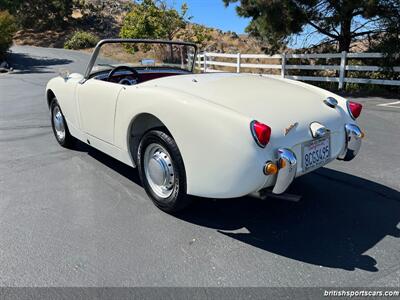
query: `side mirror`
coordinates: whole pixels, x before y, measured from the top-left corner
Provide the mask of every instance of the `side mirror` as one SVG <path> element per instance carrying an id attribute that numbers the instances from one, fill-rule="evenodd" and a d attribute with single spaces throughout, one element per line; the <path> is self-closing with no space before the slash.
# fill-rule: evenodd
<path id="1" fill-rule="evenodd" d="M 63 78 L 65 80 L 67 80 L 68 79 L 70 74 L 69 70 L 65 69 L 60 69 L 59 72 L 59 76 Z"/>

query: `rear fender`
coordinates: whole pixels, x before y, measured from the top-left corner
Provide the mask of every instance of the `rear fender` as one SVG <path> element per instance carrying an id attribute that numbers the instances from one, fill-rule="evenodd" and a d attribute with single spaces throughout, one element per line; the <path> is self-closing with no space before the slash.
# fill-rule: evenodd
<path id="1" fill-rule="evenodd" d="M 262 167 L 267 159 L 269 149 L 262 149 L 256 145 L 250 132 L 250 125 L 251 119 L 236 112 L 195 97 L 163 88 L 141 88 L 129 87 L 119 97 L 116 113 L 115 134 L 115 144 L 124 150 L 129 151 L 127 134 L 132 120 L 137 114 L 147 113 L 155 116 L 165 125 L 175 139 L 183 158 L 187 176 L 187 185 L 188 193 L 193 195 L 207 197 L 226 198 L 242 196 L 254 191 L 264 184 L 266 178 L 262 173 Z"/>

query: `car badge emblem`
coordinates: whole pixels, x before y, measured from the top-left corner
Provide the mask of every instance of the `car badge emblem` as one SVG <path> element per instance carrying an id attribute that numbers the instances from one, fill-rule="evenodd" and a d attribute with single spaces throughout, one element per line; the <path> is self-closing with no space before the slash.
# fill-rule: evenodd
<path id="1" fill-rule="evenodd" d="M 292 130 L 298 126 L 298 122 L 294 122 L 296 123 L 290 125 L 286 128 L 284 130 L 284 134 L 285 136 Z"/>

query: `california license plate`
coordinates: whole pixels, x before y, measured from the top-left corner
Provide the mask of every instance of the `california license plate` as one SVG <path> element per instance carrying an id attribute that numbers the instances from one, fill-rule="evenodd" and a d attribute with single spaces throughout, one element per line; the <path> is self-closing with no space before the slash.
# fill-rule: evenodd
<path id="1" fill-rule="evenodd" d="M 304 172 L 314 169 L 326 164 L 330 159 L 330 151 L 331 153 L 330 144 L 330 138 L 329 136 L 322 138 L 317 140 L 313 140 L 302 144 L 302 164 Z"/>

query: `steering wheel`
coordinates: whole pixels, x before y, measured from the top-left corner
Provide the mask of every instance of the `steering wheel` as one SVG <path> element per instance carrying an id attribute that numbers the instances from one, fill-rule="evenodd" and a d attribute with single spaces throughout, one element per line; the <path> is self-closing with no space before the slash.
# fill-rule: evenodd
<path id="1" fill-rule="evenodd" d="M 123 66 L 118 66 L 114 68 L 114 69 L 109 72 L 107 79 L 109 79 L 113 77 L 115 73 L 116 73 L 120 71 L 124 71 L 123 70 L 131 72 L 137 80 L 139 78 L 139 74 L 134 68 L 127 66 L 121 65 Z"/>

